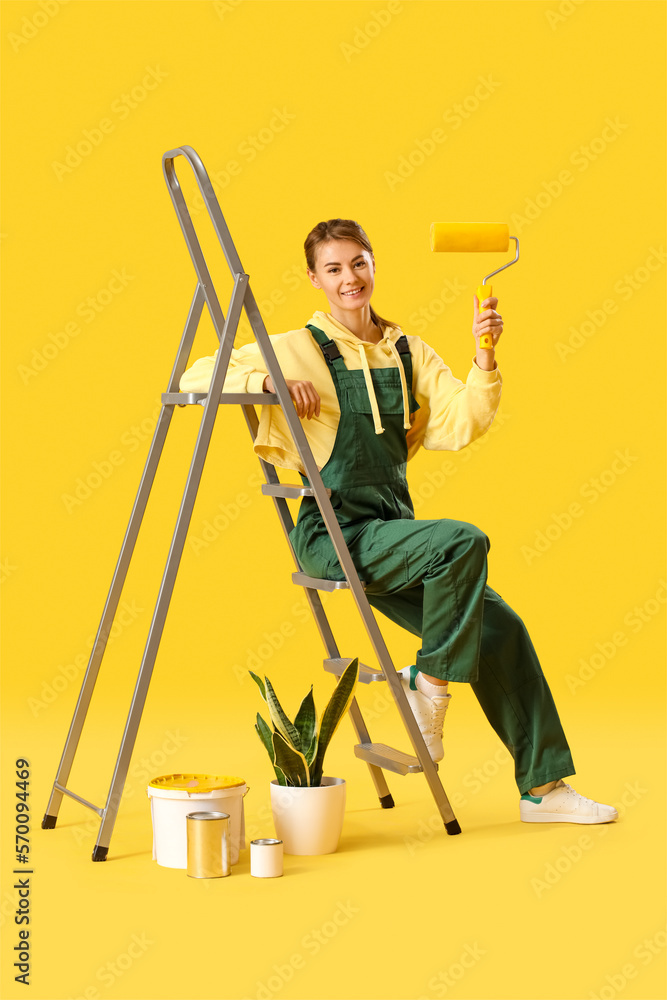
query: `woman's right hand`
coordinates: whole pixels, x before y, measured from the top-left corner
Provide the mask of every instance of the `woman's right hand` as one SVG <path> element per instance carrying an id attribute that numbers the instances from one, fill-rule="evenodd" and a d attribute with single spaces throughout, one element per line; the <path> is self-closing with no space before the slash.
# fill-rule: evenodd
<path id="1" fill-rule="evenodd" d="M 320 416 L 320 397 L 311 381 L 285 379 L 287 388 L 294 403 L 299 417 L 311 419 L 313 415 Z M 271 393 L 276 392 L 271 379 L 267 374 L 263 384 L 263 390 Z"/>

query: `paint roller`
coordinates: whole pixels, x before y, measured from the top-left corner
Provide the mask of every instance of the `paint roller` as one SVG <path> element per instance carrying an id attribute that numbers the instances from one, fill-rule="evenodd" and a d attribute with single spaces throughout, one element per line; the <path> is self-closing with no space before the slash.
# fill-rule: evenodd
<path id="1" fill-rule="evenodd" d="M 504 224 L 470 223 L 432 223 L 430 232 L 431 236 L 431 250 L 441 252 L 508 252 L 509 240 L 513 239 L 516 245 L 516 255 L 514 259 L 483 278 L 483 283 L 475 290 L 480 303 L 486 298 L 492 295 L 492 286 L 488 284 L 489 278 L 515 263 L 519 258 L 519 240 L 509 235 L 509 226 Z M 483 334 L 480 338 L 480 348 L 493 349 L 493 340 L 491 334 Z M 480 308 L 480 313 L 487 310 Z"/>

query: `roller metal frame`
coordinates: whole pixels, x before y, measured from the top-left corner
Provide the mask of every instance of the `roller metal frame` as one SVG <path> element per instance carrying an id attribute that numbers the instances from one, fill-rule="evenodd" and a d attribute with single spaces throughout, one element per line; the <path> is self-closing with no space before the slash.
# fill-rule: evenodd
<path id="1" fill-rule="evenodd" d="M 420 732 L 346 544 L 330 500 L 330 490 L 325 488 L 256 302 L 203 163 L 193 148 L 186 145 L 165 152 L 162 161 L 166 183 L 197 275 L 197 283 L 151 444 L 42 824 L 43 829 L 55 828 L 63 796 L 70 797 L 100 815 L 101 821 L 91 860 L 106 860 L 134 746 L 219 405 L 241 404 L 254 443 L 259 425 L 255 405 L 280 405 L 312 487 L 281 485 L 274 466 L 259 459 L 266 481 L 261 491 L 272 497 L 297 568 L 292 581 L 303 587 L 327 653 L 324 669 L 339 675 L 350 659 L 341 657 L 317 590 L 350 589 L 379 663 L 380 670 L 360 665 L 360 682 L 386 680 L 404 724 L 416 756 L 372 743 L 356 699 L 350 705 L 349 713 L 358 739 L 355 754 L 366 761 L 382 807 L 391 808 L 394 804 L 382 770 L 405 774 L 421 770 L 426 778 L 448 834 L 457 834 L 460 828 Z M 203 413 L 171 543 L 105 805 L 100 807 L 70 790 L 67 785 L 91 699 L 175 406 L 202 405 Z M 303 573 L 288 537 L 294 525 L 286 498 L 314 495 L 345 576 L 345 581 L 317 580 Z M 190 164 L 234 281 L 228 312 L 225 318 L 177 177 L 174 162 L 180 155 Z M 272 393 L 222 393 L 242 308 L 244 307 L 276 392 Z M 220 343 L 208 393 L 180 393 L 179 382 L 188 360 L 205 303 Z"/>
<path id="2" fill-rule="evenodd" d="M 514 259 L 501 266 L 484 277 L 482 284 L 485 285 L 488 283 L 489 279 L 501 271 L 514 264 L 519 260 L 519 239 L 513 236 L 509 236 L 509 239 L 514 240 L 516 252 Z"/>

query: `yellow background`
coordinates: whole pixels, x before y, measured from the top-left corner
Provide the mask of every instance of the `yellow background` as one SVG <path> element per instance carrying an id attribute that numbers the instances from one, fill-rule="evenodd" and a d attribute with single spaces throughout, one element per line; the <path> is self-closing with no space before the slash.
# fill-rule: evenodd
<path id="1" fill-rule="evenodd" d="M 43 2 L 3 2 L 4 528 L 1 553 L 4 620 L 3 713 L 3 996 L 51 998 L 515 998 L 664 997 L 664 520 L 663 493 L 665 5 L 661 2 L 236 2 Z M 398 807 L 381 812 L 346 719 L 330 750 L 326 771 L 348 779 L 348 810 L 339 852 L 323 858 L 287 858 L 285 879 L 250 880 L 247 851 L 230 879 L 201 883 L 152 862 L 147 779 L 171 771 L 222 771 L 246 777 L 249 835 L 271 836 L 267 759 L 252 728 L 260 698 L 245 672 L 249 662 L 268 674 L 291 712 L 313 681 L 320 709 L 331 689 L 318 634 L 290 577 L 293 566 L 270 500 L 258 496 L 258 466 L 240 408 L 219 413 L 107 864 L 91 864 L 95 815 L 66 799 L 55 831 L 40 829 L 90 645 L 98 623 L 196 280 L 160 170 L 163 151 L 192 144 L 216 181 L 221 206 L 270 333 L 301 327 L 326 301 L 304 280 L 303 239 L 317 221 L 338 215 L 360 221 L 377 255 L 375 309 L 432 345 L 462 380 L 470 369 L 472 290 L 504 258 L 430 252 L 431 221 L 506 221 L 521 243 L 521 261 L 493 280 L 506 326 L 497 354 L 505 385 L 497 420 L 485 439 L 459 454 L 421 451 L 408 468 L 418 516 L 468 519 L 490 535 L 489 582 L 525 620 L 556 699 L 578 770 L 570 782 L 582 793 L 620 806 L 621 820 L 611 827 L 520 824 L 512 767 L 467 685 L 455 685 L 441 774 L 464 831 L 447 839 L 423 777 L 387 776 Z M 201 414 L 177 410 L 124 593 L 125 623 L 109 648 L 69 786 L 82 796 L 104 802 Z M 17 756 L 32 762 L 33 962 L 30 988 L 13 982 L 13 771 Z M 374 662 L 349 594 L 325 602 L 343 652 Z M 358 692 L 375 740 L 406 746 L 394 709 L 379 686 Z M 398 667 L 414 661 L 416 639 L 377 615 Z M 108 472 L 78 505 L 66 500 L 98 468 Z M 206 319 L 191 359 L 214 352 L 215 335 Z M 225 312 L 230 288 L 219 253 L 215 268 Z M 448 280 L 463 291 L 442 308 Z M 201 210 L 196 217 L 208 250 L 213 246 Z M 181 160 L 183 185 L 195 194 Z"/>

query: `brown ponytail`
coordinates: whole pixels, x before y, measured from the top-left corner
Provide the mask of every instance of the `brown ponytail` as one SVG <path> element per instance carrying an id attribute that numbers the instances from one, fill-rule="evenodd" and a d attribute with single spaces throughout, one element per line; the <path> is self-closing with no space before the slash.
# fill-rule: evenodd
<path id="1" fill-rule="evenodd" d="M 337 218 L 320 222 L 310 231 L 304 243 L 304 248 L 308 269 L 314 272 L 317 252 L 321 244 L 335 239 L 346 240 L 352 240 L 359 244 L 363 249 L 372 254 L 372 247 L 368 238 L 363 229 L 356 221 Z M 386 327 L 395 327 L 399 325 L 379 316 L 369 303 L 371 319 L 383 334 Z"/>

